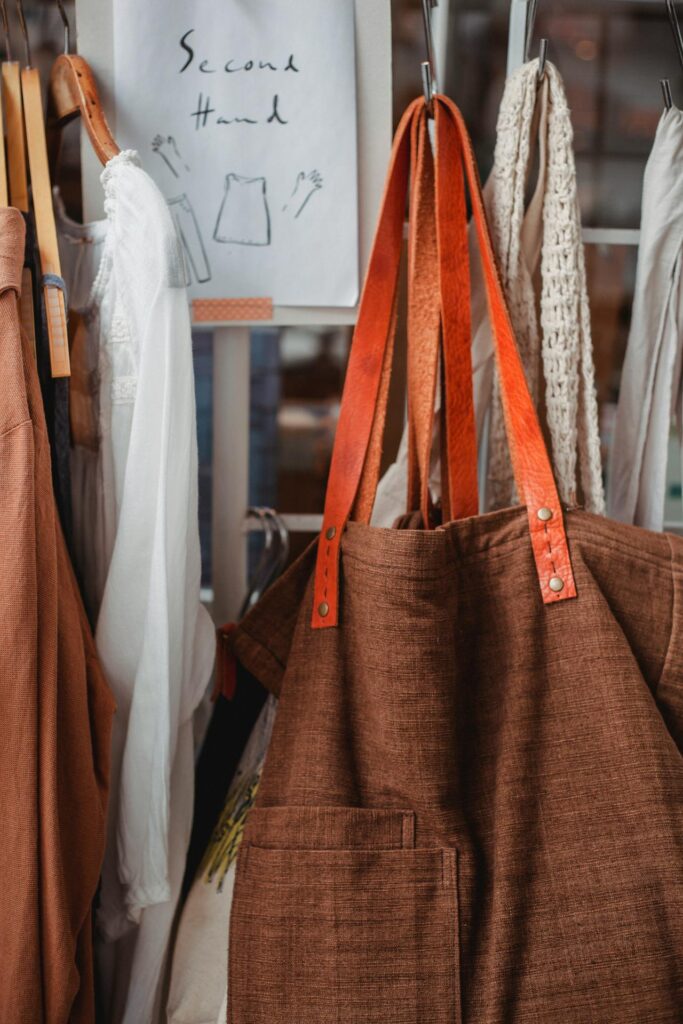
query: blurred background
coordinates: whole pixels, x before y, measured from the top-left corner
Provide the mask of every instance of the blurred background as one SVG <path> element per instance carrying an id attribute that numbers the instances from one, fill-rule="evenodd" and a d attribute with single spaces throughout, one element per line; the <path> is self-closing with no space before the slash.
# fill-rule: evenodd
<path id="1" fill-rule="evenodd" d="M 560 2 L 540 0 L 531 54 L 535 56 L 541 36 L 549 39 L 548 55 L 563 77 L 572 113 L 583 227 L 618 231 L 586 246 L 603 448 L 607 455 L 630 317 L 637 253 L 636 245 L 622 232 L 639 228 L 642 175 L 663 106 L 659 79 L 669 77 L 675 102 L 683 103 L 683 79 L 663 1 L 611 0 Z M 250 504 L 274 506 L 282 514 L 321 515 L 326 481 L 350 340 L 348 329 L 253 329 L 251 353 Z M 510 0 L 441 0 L 448 8 L 445 66 L 438 68 L 439 86 L 460 105 L 471 132 L 483 180 L 492 165 L 497 113 L 505 81 Z M 212 386 L 213 341 L 209 333 L 197 333 L 194 340 L 201 469 L 200 494 L 205 589 L 211 590 Z M 421 0 L 393 0 L 393 70 L 395 123 L 408 102 L 421 92 L 420 63 L 425 57 Z M 65 45 L 62 25 L 54 1 L 24 0 L 34 59 L 46 82 L 51 60 Z M 59 185 L 71 215 L 81 216 L 77 125 L 67 135 Z M 683 523 L 679 458 L 671 459 L 667 516 L 669 524 Z M 398 392 L 393 406 L 385 461 L 392 461 L 402 428 L 403 402 Z M 313 532 L 295 532 L 292 537 L 292 556 L 312 540 Z M 11 16 L 13 56 L 23 58 L 23 47 L 15 19 Z M 73 23 L 73 4 L 66 5 Z"/>

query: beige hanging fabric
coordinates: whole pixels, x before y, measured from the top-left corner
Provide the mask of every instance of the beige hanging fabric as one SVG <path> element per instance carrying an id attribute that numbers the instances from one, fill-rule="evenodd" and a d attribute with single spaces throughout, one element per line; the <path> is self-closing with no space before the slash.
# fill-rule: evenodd
<path id="1" fill-rule="evenodd" d="M 605 504 L 603 488 L 588 295 L 577 192 L 571 118 L 561 78 L 555 66 L 547 61 L 543 80 L 538 84 L 538 60 L 527 63 L 508 78 L 499 114 L 495 158 L 488 207 L 494 244 L 522 360 L 534 401 L 539 404 L 539 369 L 545 382 L 545 417 L 552 445 L 553 466 L 561 499 L 571 506 L 578 502 L 577 460 L 584 506 L 590 511 L 604 514 Z M 507 507 L 514 500 L 514 486 L 496 372 L 494 379 L 488 461 L 487 508 Z M 539 146 L 539 173 L 535 194 L 525 214 L 525 194 L 536 133 Z M 540 323 L 533 281 L 540 255 L 541 276 Z"/>

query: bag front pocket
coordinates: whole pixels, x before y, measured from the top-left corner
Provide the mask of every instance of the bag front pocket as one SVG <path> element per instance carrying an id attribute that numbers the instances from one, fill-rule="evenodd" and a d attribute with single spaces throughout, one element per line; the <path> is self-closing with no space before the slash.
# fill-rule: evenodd
<path id="1" fill-rule="evenodd" d="M 368 811 L 347 808 L 293 809 L 273 809 L 278 832 L 300 836 L 301 813 L 310 827 L 305 846 L 254 845 L 253 838 L 267 835 L 269 809 L 262 809 L 240 853 L 231 921 L 229 986 L 230 1024 L 342 1024 L 458 1024 L 460 1012 L 456 850 L 412 848 L 412 815 L 398 811 Z M 347 848 L 312 848 L 313 841 L 336 834 L 346 836 Z M 353 845 L 353 834 L 361 836 L 363 846 Z"/>

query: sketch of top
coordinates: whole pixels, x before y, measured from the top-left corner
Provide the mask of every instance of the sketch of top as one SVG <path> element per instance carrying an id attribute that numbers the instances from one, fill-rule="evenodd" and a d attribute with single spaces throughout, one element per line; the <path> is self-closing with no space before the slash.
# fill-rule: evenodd
<path id="1" fill-rule="evenodd" d="M 215 242 L 253 246 L 268 246 L 271 242 L 271 224 L 267 196 L 266 177 L 247 177 L 231 172 L 226 175 L 224 192 L 215 226 L 213 237 Z"/>

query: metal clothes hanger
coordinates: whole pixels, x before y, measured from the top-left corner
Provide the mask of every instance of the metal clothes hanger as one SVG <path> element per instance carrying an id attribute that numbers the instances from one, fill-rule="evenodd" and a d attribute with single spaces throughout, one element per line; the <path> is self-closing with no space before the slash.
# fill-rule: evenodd
<path id="1" fill-rule="evenodd" d="M 525 46 L 525 62 L 530 61 L 530 53 L 534 30 L 538 6 L 538 0 L 531 0 L 527 8 L 526 21 Z M 542 38 L 539 43 L 539 62 L 537 80 L 539 85 L 544 76 L 547 58 L 548 46 L 548 38 Z"/>
<path id="2" fill-rule="evenodd" d="M 91 68 L 85 59 L 71 52 L 71 39 L 69 22 L 62 0 L 56 0 L 65 31 L 65 51 L 54 62 L 51 70 L 48 94 L 48 129 L 50 134 L 51 164 L 54 171 L 59 153 L 59 139 L 62 128 L 76 117 L 81 116 L 89 138 L 97 157 L 103 165 L 120 152 L 105 116 L 96 81 Z"/>
<path id="3" fill-rule="evenodd" d="M 289 532 L 282 519 L 273 509 L 260 507 L 250 507 L 247 511 L 247 519 L 256 519 L 264 533 L 264 545 L 262 553 L 250 583 L 249 590 L 240 610 L 240 619 L 254 606 L 268 587 L 281 573 L 286 563 L 289 553 Z"/>
<path id="4" fill-rule="evenodd" d="M 431 114 L 433 98 L 438 91 L 436 68 L 431 21 L 431 10 L 438 5 L 438 0 L 422 0 L 422 8 L 427 56 L 427 60 L 421 63 L 421 73 L 425 103 Z"/>
<path id="5" fill-rule="evenodd" d="M 23 7 L 23 0 L 16 0 L 16 7 L 25 47 L 26 65 L 21 71 L 21 93 L 23 104 L 23 117 L 28 155 L 35 226 L 42 278 L 41 284 L 44 297 L 50 355 L 52 377 L 66 377 L 70 375 L 70 366 L 64 285 L 62 280 L 48 161 L 46 135 L 39 72 L 31 63 L 30 42 Z"/>
<path id="6" fill-rule="evenodd" d="M 677 14 L 674 0 L 666 0 L 666 6 L 670 24 L 680 64 L 683 69 L 683 38 Z M 673 101 L 669 79 L 661 79 L 660 84 L 662 91 L 665 109 L 670 110 L 673 106 Z"/>

